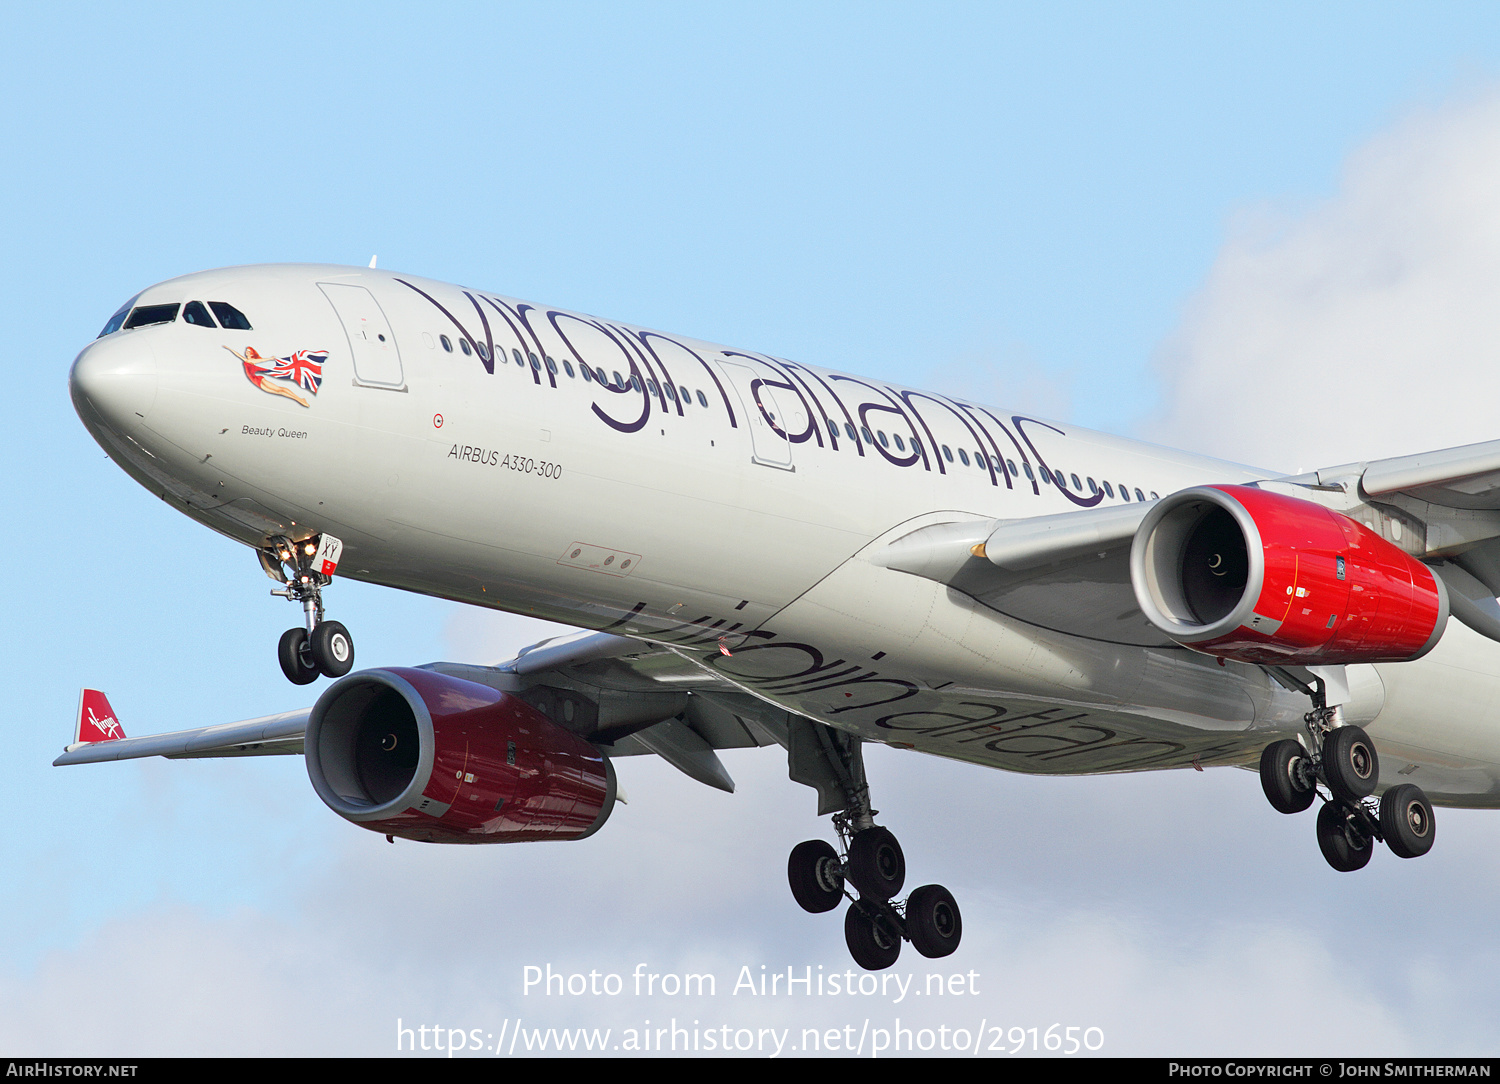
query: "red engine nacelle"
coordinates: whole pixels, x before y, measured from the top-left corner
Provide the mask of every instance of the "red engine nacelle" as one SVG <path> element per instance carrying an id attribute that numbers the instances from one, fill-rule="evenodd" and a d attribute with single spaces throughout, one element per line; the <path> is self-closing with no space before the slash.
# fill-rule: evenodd
<path id="1" fill-rule="evenodd" d="M 593 746 L 553 723 L 520 699 L 478 684 L 426 670 L 393 668 L 361 671 L 338 680 L 323 693 L 312 710 L 305 737 L 306 762 L 313 786 L 324 802 L 343 817 L 373 831 L 426 842 L 481 843 L 582 839 L 599 829 L 615 803 L 616 781 L 612 765 Z"/>
<path id="2" fill-rule="evenodd" d="M 1224 484 L 1185 490 L 1163 499 L 1142 521 L 1131 550 L 1131 575 L 1137 601 L 1150 622 L 1173 640 L 1209 654 L 1253 663 L 1315 665 L 1403 661 L 1421 657 L 1438 642 L 1448 619 L 1448 598 L 1443 582 L 1422 564 L 1355 520 L 1312 503 L 1251 487 Z"/>

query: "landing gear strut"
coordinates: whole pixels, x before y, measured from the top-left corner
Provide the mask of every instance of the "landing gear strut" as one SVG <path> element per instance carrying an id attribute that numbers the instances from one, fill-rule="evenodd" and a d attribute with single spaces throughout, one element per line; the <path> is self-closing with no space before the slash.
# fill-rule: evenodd
<path id="1" fill-rule="evenodd" d="M 789 761 L 791 777 L 819 790 L 819 814 L 831 813 L 842 851 L 821 840 L 806 841 L 792 850 L 788 863 L 788 879 L 794 898 L 803 909 L 817 914 L 829 911 L 850 900 L 844 923 L 846 944 L 856 963 L 870 971 L 892 967 L 900 955 L 902 940 L 910 941 L 917 951 L 930 958 L 946 957 L 957 949 L 963 932 L 960 911 L 951 893 L 939 884 L 917 887 L 905 900 L 894 900 L 905 883 L 906 866 L 903 852 L 893 832 L 874 824 L 859 739 L 811 721 L 798 719 L 790 727 Z"/>
<path id="2" fill-rule="evenodd" d="M 1319 795 L 1320 782 L 1328 792 L 1317 816 L 1316 833 L 1320 850 L 1331 867 L 1343 873 L 1357 870 L 1369 863 L 1376 841 L 1383 841 L 1399 858 L 1417 857 L 1430 851 L 1434 838 L 1433 807 L 1419 787 L 1407 783 L 1389 788 L 1377 803 L 1372 797 L 1379 780 L 1379 762 L 1374 744 L 1362 727 L 1342 723 L 1340 707 L 1328 707 L 1324 680 L 1314 676 L 1310 685 L 1282 668 L 1267 668 L 1273 678 L 1284 686 L 1310 696 L 1314 709 L 1304 716 L 1307 738 L 1282 740 L 1265 747 L 1260 760 L 1260 777 L 1267 799 L 1277 811 L 1289 814 L 1306 810 Z"/>
<path id="3" fill-rule="evenodd" d="M 285 676 L 296 685 L 310 684 L 321 674 L 333 678 L 343 676 L 352 668 L 354 653 L 351 635 L 341 623 L 324 619 L 322 588 L 330 583 L 342 550 L 342 542 L 331 535 L 323 534 L 295 542 L 287 538 L 274 538 L 269 546 L 258 551 L 260 562 L 267 575 L 285 585 L 283 589 L 273 589 L 271 593 L 299 603 L 304 610 L 305 626 L 287 630 L 279 640 L 278 659 Z"/>

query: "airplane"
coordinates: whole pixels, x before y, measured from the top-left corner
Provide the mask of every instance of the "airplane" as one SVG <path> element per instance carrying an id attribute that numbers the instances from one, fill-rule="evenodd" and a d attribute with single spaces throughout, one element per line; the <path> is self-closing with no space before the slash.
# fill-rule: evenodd
<path id="1" fill-rule="evenodd" d="M 846 946 L 864 969 L 892 967 L 905 941 L 932 959 L 958 949 L 963 917 L 949 889 L 925 884 L 904 896 L 906 857 L 894 834 L 878 824 L 861 751 L 868 741 L 1016 773 L 1079 774 L 1235 766 L 1257 771 L 1272 808 L 1290 815 L 1319 804 L 1314 834 L 1329 865 L 1347 873 L 1366 866 L 1378 841 L 1404 859 L 1426 854 L 1435 839 L 1434 806 L 1500 806 L 1500 730 L 1489 721 L 1500 683 L 1500 441 L 1282 475 L 902 386 L 390 271 L 322 265 L 271 265 L 207 271 L 153 285 L 123 304 L 71 366 L 70 394 L 84 427 L 127 474 L 186 516 L 246 546 L 302 617 L 277 643 L 279 666 L 294 684 L 333 679 L 309 709 L 157 735 L 125 737 L 103 693 L 80 698 L 78 728 L 57 765 L 135 758 L 303 754 L 314 791 L 339 816 L 390 838 L 462 844 L 582 839 L 601 829 L 621 797 L 613 759 L 655 754 L 703 785 L 734 790 L 718 750 L 779 746 L 839 841 L 808 840 L 790 852 L 787 875 L 795 902 L 814 914 L 845 908 Z M 451 663 L 353 670 L 354 637 L 324 609 L 338 577 L 564 622 L 583 631 L 536 644 L 494 667 Z"/>

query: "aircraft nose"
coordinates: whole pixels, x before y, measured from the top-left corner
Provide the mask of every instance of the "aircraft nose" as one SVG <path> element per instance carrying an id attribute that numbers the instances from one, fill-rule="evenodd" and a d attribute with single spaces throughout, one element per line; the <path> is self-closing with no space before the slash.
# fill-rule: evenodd
<path id="1" fill-rule="evenodd" d="M 118 432 L 132 430 L 148 416 L 156 398 L 157 384 L 157 369 L 155 356 L 149 346 L 127 339 L 101 339 L 85 348 L 75 360 L 69 378 L 70 393 L 76 409 L 86 421 L 91 415 Z"/>

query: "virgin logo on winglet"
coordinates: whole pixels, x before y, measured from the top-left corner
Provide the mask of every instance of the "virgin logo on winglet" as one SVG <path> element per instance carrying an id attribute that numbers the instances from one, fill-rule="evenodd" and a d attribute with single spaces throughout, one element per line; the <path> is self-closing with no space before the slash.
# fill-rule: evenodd
<path id="1" fill-rule="evenodd" d="M 126 736 L 105 694 L 99 690 L 84 688 L 81 692 L 75 731 L 75 741 L 66 748 L 70 751 L 82 745 L 122 739 Z"/>

